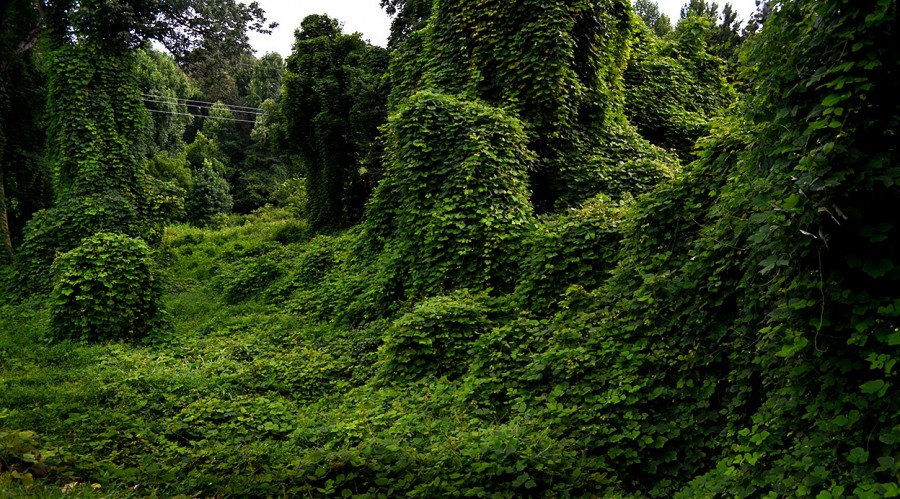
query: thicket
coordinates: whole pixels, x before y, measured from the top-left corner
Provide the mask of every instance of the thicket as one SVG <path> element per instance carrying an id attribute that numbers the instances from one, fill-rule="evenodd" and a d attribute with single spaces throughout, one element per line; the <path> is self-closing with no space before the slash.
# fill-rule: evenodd
<path id="1" fill-rule="evenodd" d="M 706 38 L 713 25 L 705 17 L 691 17 L 680 22 L 677 31 L 665 40 L 660 40 L 645 26 L 638 24 L 635 28 L 635 37 L 627 67 L 624 73 L 624 85 L 625 113 L 641 135 L 653 144 L 674 153 L 685 162 L 693 160 L 693 146 L 699 138 L 708 134 L 711 120 L 722 113 L 734 100 L 734 92 L 726 82 L 725 61 L 710 53 Z"/>
<path id="2" fill-rule="evenodd" d="M 268 209 L 247 217 L 222 217 L 217 229 L 170 226 L 163 245 L 170 272 L 167 295 L 175 326 L 149 336 L 145 348 L 115 341 L 103 345 L 43 342 L 52 314 L 39 307 L 4 305 L 0 317 L 0 353 L 13 361 L 0 369 L 0 422 L 33 430 L 63 450 L 48 462 L 52 480 L 98 481 L 115 495 L 137 485 L 149 495 L 537 496 L 763 496 L 872 497 L 897 495 L 900 428 L 896 370 L 900 304 L 896 205 L 899 175 L 895 137 L 900 111 L 892 93 L 897 72 L 896 1 L 799 1 L 782 3 L 741 55 L 749 94 L 716 120 L 695 148 L 695 160 L 676 169 L 662 152 L 639 140 L 623 116 L 620 60 L 600 104 L 583 104 L 590 113 L 611 105 L 615 119 L 589 129 L 604 137 L 567 171 L 574 177 L 596 170 L 621 174 L 579 184 L 605 186 L 576 207 L 534 217 L 534 164 L 545 154 L 535 121 L 507 96 L 502 74 L 485 78 L 479 61 L 493 61 L 485 47 L 513 47 L 513 19 L 531 36 L 546 36 L 537 23 L 564 35 L 580 15 L 609 22 L 593 47 L 600 53 L 630 28 L 615 2 L 570 5 L 524 2 L 436 2 L 430 26 L 410 36 L 394 62 L 395 91 L 385 132 L 386 168 L 362 225 L 347 231 L 314 237 L 292 211 Z M 602 145 L 619 132 L 619 151 L 650 150 L 659 177 L 630 170 Z M 551 134 L 588 132 L 541 122 Z M 577 64 L 560 68 L 559 75 L 578 76 Z M 440 55 L 437 39 L 457 42 Z"/>
<path id="3" fill-rule="evenodd" d="M 308 201 L 307 212 L 311 226 L 315 231 L 325 232 L 347 227 L 359 221 L 365 204 L 377 179 L 380 168 L 380 149 L 376 144 L 377 128 L 386 120 L 385 99 L 386 90 L 380 81 L 387 67 L 388 52 L 380 47 L 370 45 L 358 34 L 342 34 L 340 22 L 325 15 L 310 15 L 305 18 L 297 31 L 293 53 L 286 61 L 287 71 L 284 75 L 282 113 L 287 136 L 284 145 L 298 156 L 303 165 Z"/>
<path id="4" fill-rule="evenodd" d="M 645 190 L 671 173 L 673 160 L 641 138 L 623 115 L 622 76 L 628 58 L 632 16 L 627 0 L 564 2 L 437 2 L 427 27 L 413 35 L 392 62 L 392 107 L 420 89 L 431 89 L 510 110 L 522 120 L 529 138 L 528 147 L 536 156 L 529 165 L 529 185 L 533 204 L 540 213 L 575 206 L 601 192 L 614 197 Z"/>

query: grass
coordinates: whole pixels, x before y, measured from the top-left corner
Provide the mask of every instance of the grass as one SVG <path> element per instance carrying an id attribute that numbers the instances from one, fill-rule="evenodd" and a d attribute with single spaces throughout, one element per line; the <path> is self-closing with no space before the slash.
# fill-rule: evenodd
<path id="1" fill-rule="evenodd" d="M 499 444 L 492 424 L 470 409 L 468 387 L 437 378 L 400 386 L 381 375 L 380 345 L 391 320 L 379 317 L 355 326 L 332 320 L 334 311 L 359 299 L 355 292 L 368 286 L 366 266 L 353 259 L 354 232 L 305 240 L 302 226 L 277 209 L 203 229 L 186 226 L 169 227 L 161 253 L 166 267 L 164 300 L 169 327 L 141 341 L 94 344 L 55 340 L 50 336 L 48 306 L 39 300 L 3 305 L 0 327 L 0 428 L 36 432 L 40 460 L 50 472 L 32 482 L 23 477 L 31 462 L 18 462 L 19 478 L 4 472 L 0 496 L 59 497 L 67 484 L 79 483 L 65 497 L 200 496 L 390 495 L 417 488 L 425 495 L 455 490 L 440 481 L 440 474 L 456 469 L 460 481 L 475 472 L 470 465 Z M 22 450 L 0 445 L 3 460 L 21 461 Z M 345 276 L 348 260 L 364 273 Z"/>

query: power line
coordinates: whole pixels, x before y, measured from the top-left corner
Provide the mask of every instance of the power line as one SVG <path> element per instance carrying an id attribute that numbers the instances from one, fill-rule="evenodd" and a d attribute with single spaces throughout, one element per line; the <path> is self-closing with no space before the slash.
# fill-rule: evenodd
<path id="1" fill-rule="evenodd" d="M 141 94 L 144 99 L 161 99 L 170 103 L 173 101 L 178 104 L 182 104 L 188 106 L 207 109 L 211 108 L 217 103 L 205 101 L 192 100 L 173 97 L 150 94 Z M 234 112 L 238 112 L 250 114 L 255 113 L 262 113 L 265 111 L 261 108 L 245 106 L 231 105 L 222 103 L 222 105 L 228 108 Z"/>
<path id="2" fill-rule="evenodd" d="M 210 107 L 218 103 L 215 102 L 203 101 L 186 99 L 175 97 L 150 94 L 141 94 L 143 97 L 157 99 L 171 100 L 191 104 L 196 104 Z M 263 111 L 262 108 L 234 105 L 220 103 L 224 106 L 234 109 L 256 111 Z"/>
<path id="3" fill-rule="evenodd" d="M 152 109 L 148 109 L 149 112 L 161 114 L 167 114 L 183 116 L 187 116 L 199 118 L 204 119 L 214 119 L 226 121 L 238 122 L 255 124 L 257 121 L 246 120 L 234 118 L 211 116 L 193 115 L 195 114 L 158 110 Z"/>
<path id="4" fill-rule="evenodd" d="M 182 103 L 180 103 L 169 101 L 164 101 L 144 98 L 142 102 L 149 103 L 154 103 L 172 105 L 170 104 L 179 105 Z M 266 113 L 264 112 L 237 111 L 242 114 L 255 115 L 262 115 Z M 186 103 L 186 107 L 192 107 L 198 109 L 213 109 L 210 107 L 203 107 L 195 105 L 187 105 Z"/>

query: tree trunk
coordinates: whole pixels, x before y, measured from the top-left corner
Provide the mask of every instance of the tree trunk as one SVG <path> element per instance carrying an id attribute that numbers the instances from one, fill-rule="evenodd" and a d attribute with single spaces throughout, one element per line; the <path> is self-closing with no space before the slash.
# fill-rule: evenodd
<path id="1" fill-rule="evenodd" d="M 3 171 L 0 166 L 0 243 L 3 247 L 0 251 L 0 263 L 12 263 L 14 260 L 14 254 L 8 220 L 7 199 L 5 191 Z"/>

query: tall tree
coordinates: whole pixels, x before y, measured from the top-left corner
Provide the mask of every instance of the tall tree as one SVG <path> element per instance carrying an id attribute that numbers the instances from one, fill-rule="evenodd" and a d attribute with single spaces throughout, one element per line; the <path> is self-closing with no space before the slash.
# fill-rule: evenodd
<path id="1" fill-rule="evenodd" d="M 690 0 L 682 6 L 680 12 L 680 19 L 686 19 L 691 16 L 709 17 L 714 23 L 718 15 L 719 8 L 717 2 L 709 2 L 705 0 Z"/>
<path id="2" fill-rule="evenodd" d="M 232 109 L 221 102 L 216 102 L 209 110 L 208 115 L 202 122 L 202 131 L 205 136 L 215 141 L 219 149 L 227 158 L 230 165 L 237 166 L 243 162 L 245 144 L 237 124 L 235 115 Z"/>
<path id="3" fill-rule="evenodd" d="M 758 33 L 762 26 L 766 23 L 773 13 L 774 5 L 772 0 L 755 0 L 756 8 L 755 12 L 750 17 L 747 24 L 744 28 L 743 34 L 745 38 Z"/>
<path id="4" fill-rule="evenodd" d="M 660 11 L 657 3 L 652 0 L 634 0 L 632 7 L 635 12 L 654 33 L 659 37 L 663 37 L 671 33 L 673 29 L 669 17 Z"/>
<path id="5" fill-rule="evenodd" d="M 431 15 L 433 1 L 429 0 L 381 0 L 381 7 L 393 18 L 391 26 L 391 31 L 388 43 L 388 48 L 395 49 L 413 32 L 423 28 Z"/>
<path id="6" fill-rule="evenodd" d="M 343 35 L 339 21 L 324 15 L 311 15 L 304 19 L 297 33 L 293 52 L 287 61 L 287 72 L 284 77 L 283 113 L 290 138 L 305 167 L 309 198 L 309 217 L 313 230 L 330 230 L 352 223 L 360 217 L 367 193 L 367 183 L 358 165 L 369 153 L 377 132 L 377 125 L 386 119 L 386 94 L 379 84 L 387 65 L 387 50 L 367 44 L 358 34 Z"/>
<path id="7" fill-rule="evenodd" d="M 161 152 L 172 154 L 180 152 L 184 149 L 184 136 L 187 126 L 192 122 L 185 100 L 191 97 L 191 87 L 187 78 L 181 69 L 177 67 L 173 58 L 167 54 L 151 49 L 142 49 L 137 52 L 138 62 L 138 84 L 144 101 L 150 114 L 145 135 L 147 157 L 152 157 Z"/>
<path id="8" fill-rule="evenodd" d="M 285 72 L 285 64 L 281 56 L 277 53 L 272 52 L 267 54 L 256 60 L 253 66 L 251 78 L 249 83 L 246 102 L 248 106 L 255 107 L 261 106 L 263 102 L 269 99 L 275 102 L 280 101 L 280 96 L 282 80 Z"/>
<path id="9" fill-rule="evenodd" d="M 43 159 L 44 130 L 41 117 L 46 96 L 46 79 L 38 64 L 34 49 L 41 31 L 41 4 L 26 0 L 9 0 L 0 6 L 0 263 L 13 261 L 14 245 L 21 235 L 22 226 L 34 211 L 43 207 L 49 198 L 49 184 Z"/>
<path id="10" fill-rule="evenodd" d="M 745 38 L 742 20 L 738 18 L 737 14 L 730 2 L 726 2 L 720 14 L 717 2 L 708 2 L 704 0 L 691 0 L 682 7 L 680 24 L 688 21 L 692 18 L 698 18 L 707 19 L 710 23 L 705 35 L 706 42 L 710 52 L 728 63 L 733 69 L 737 64 L 737 53 Z"/>

